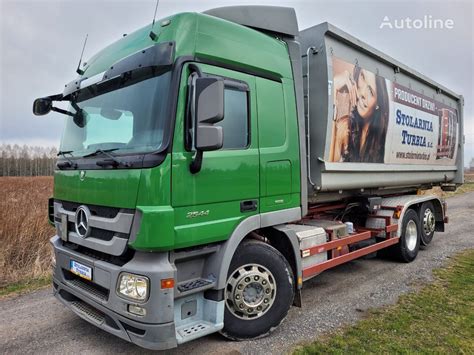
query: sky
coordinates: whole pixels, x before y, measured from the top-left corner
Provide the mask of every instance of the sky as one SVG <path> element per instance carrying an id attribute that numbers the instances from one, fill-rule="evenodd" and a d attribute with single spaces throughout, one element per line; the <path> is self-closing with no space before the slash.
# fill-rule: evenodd
<path id="1" fill-rule="evenodd" d="M 97 0 L 93 1 L 53 0 L 0 0 L 0 143 L 13 143 L 37 145 L 58 145 L 62 130 L 64 117 L 55 113 L 38 118 L 31 113 L 32 102 L 35 98 L 62 92 L 64 84 L 77 77 L 75 73 L 86 32 L 89 36 L 84 55 L 85 61 L 102 48 L 139 28 L 151 23 L 155 7 L 156 0 Z M 181 12 L 201 12 L 207 9 L 223 6 L 247 4 L 274 5 L 294 7 L 298 18 L 300 30 L 322 22 L 329 22 L 452 90 L 464 96 L 465 148 L 465 166 L 474 156 L 474 10 L 472 1 L 428 1 L 424 0 L 356 1 L 341 0 L 323 1 L 318 0 L 274 1 L 159 0 L 157 19 Z M 386 15 L 392 23 L 408 18 L 421 20 L 426 16 L 431 18 L 452 21 L 452 29 L 391 29 L 386 26 L 380 27 Z"/>

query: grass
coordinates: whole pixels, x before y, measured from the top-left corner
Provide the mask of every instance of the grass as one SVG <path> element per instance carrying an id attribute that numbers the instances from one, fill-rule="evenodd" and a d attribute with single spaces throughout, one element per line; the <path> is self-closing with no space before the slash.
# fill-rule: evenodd
<path id="1" fill-rule="evenodd" d="M 0 177 L 0 241 L 1 245 L 0 252 L 0 294 L 5 294 L 8 290 L 29 289 L 35 285 L 44 284 L 44 280 L 49 276 L 52 253 L 49 239 L 54 233 L 53 227 L 49 225 L 47 214 L 47 202 L 52 193 L 53 177 Z"/>
<path id="2" fill-rule="evenodd" d="M 37 278 L 33 278 L 29 280 L 12 283 L 0 288 L 0 299 L 7 297 L 14 296 L 26 293 L 51 285 L 52 279 L 51 275 L 47 275 Z"/>
<path id="3" fill-rule="evenodd" d="M 472 180 L 466 180 L 465 183 L 454 192 L 450 192 L 446 193 L 446 197 L 450 197 L 456 195 L 462 194 L 463 193 L 470 192 L 474 191 L 474 179 Z"/>
<path id="4" fill-rule="evenodd" d="M 434 194 L 438 196 L 443 198 L 447 198 L 461 194 L 474 191 L 474 173 L 465 173 L 464 177 L 465 179 L 464 184 L 456 189 L 456 191 L 452 192 L 446 192 L 442 191 L 439 187 L 435 187 L 435 188 L 429 190 L 423 191 L 423 194 Z"/>
<path id="5" fill-rule="evenodd" d="M 469 250 L 454 258 L 450 265 L 442 269 L 435 270 L 435 281 L 417 292 L 401 296 L 397 304 L 382 309 L 370 311 L 368 316 L 356 324 L 333 334 L 325 335 L 322 339 L 310 344 L 297 348 L 294 354 L 345 354 L 382 353 L 401 353 L 474 354 L 474 250 Z"/>

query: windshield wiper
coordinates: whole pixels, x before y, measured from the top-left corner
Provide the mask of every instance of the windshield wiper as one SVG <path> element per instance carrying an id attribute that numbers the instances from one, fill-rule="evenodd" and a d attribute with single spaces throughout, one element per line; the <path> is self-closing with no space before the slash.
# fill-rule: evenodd
<path id="1" fill-rule="evenodd" d="M 120 148 L 112 148 L 108 149 L 98 149 L 93 152 L 87 154 L 82 157 L 85 158 L 95 156 L 99 154 L 103 154 L 111 158 L 115 159 L 116 158 L 112 155 L 107 153 L 109 153 L 117 150 Z"/>
<path id="2" fill-rule="evenodd" d="M 70 167 L 76 169 L 78 164 L 69 159 L 66 155 L 71 155 L 72 157 L 72 154 L 70 154 L 74 151 L 70 150 L 72 151 L 59 151 L 57 154 L 57 156 L 61 156 L 68 161 L 64 162 L 60 162 L 56 164 L 59 169 L 68 168 Z"/>
<path id="3" fill-rule="evenodd" d="M 110 165 L 114 167 L 121 165 L 128 167 L 131 165 L 127 162 L 122 161 L 117 158 L 113 155 L 109 153 L 117 150 L 121 148 L 111 148 L 109 149 L 98 149 L 95 151 L 91 153 L 84 155 L 83 158 L 91 157 L 97 155 L 102 154 L 108 157 L 110 159 L 100 160 L 102 161 L 97 161 L 96 164 L 100 166 L 106 166 Z"/>

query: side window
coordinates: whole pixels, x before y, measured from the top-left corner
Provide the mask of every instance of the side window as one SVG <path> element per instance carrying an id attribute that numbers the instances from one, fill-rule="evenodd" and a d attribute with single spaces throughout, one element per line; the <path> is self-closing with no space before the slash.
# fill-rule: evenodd
<path id="1" fill-rule="evenodd" d="M 226 85 L 224 98 L 225 102 L 224 106 L 225 108 L 224 119 L 215 125 L 223 127 L 224 135 L 223 149 L 245 149 L 249 144 L 249 140 L 248 91 Z"/>
<path id="2" fill-rule="evenodd" d="M 224 119 L 215 125 L 222 127 L 224 132 L 223 146 L 220 150 L 245 149 L 250 145 L 249 89 L 246 83 L 226 78 L 224 78 L 225 83 L 224 102 Z M 186 116 L 185 141 L 185 146 L 188 151 L 194 151 L 194 132 L 191 111 L 191 97 L 192 91 L 189 89 L 188 94 L 186 108 L 187 112 Z M 192 77 L 189 77 L 188 87 L 190 88 Z"/>

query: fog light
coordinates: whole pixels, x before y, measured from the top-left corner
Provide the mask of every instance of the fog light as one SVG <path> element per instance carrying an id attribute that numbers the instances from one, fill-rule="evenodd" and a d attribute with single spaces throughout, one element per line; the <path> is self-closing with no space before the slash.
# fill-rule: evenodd
<path id="1" fill-rule="evenodd" d="M 148 291 L 149 281 L 147 277 L 143 276 L 126 273 L 121 273 L 119 277 L 118 285 L 117 290 L 117 294 L 121 297 L 128 299 L 139 301 L 145 301 L 148 296 Z"/>
<path id="2" fill-rule="evenodd" d="M 140 306 L 136 305 L 130 305 L 132 304 L 128 305 L 128 312 L 139 316 L 145 316 L 146 314 L 146 309 Z"/>

